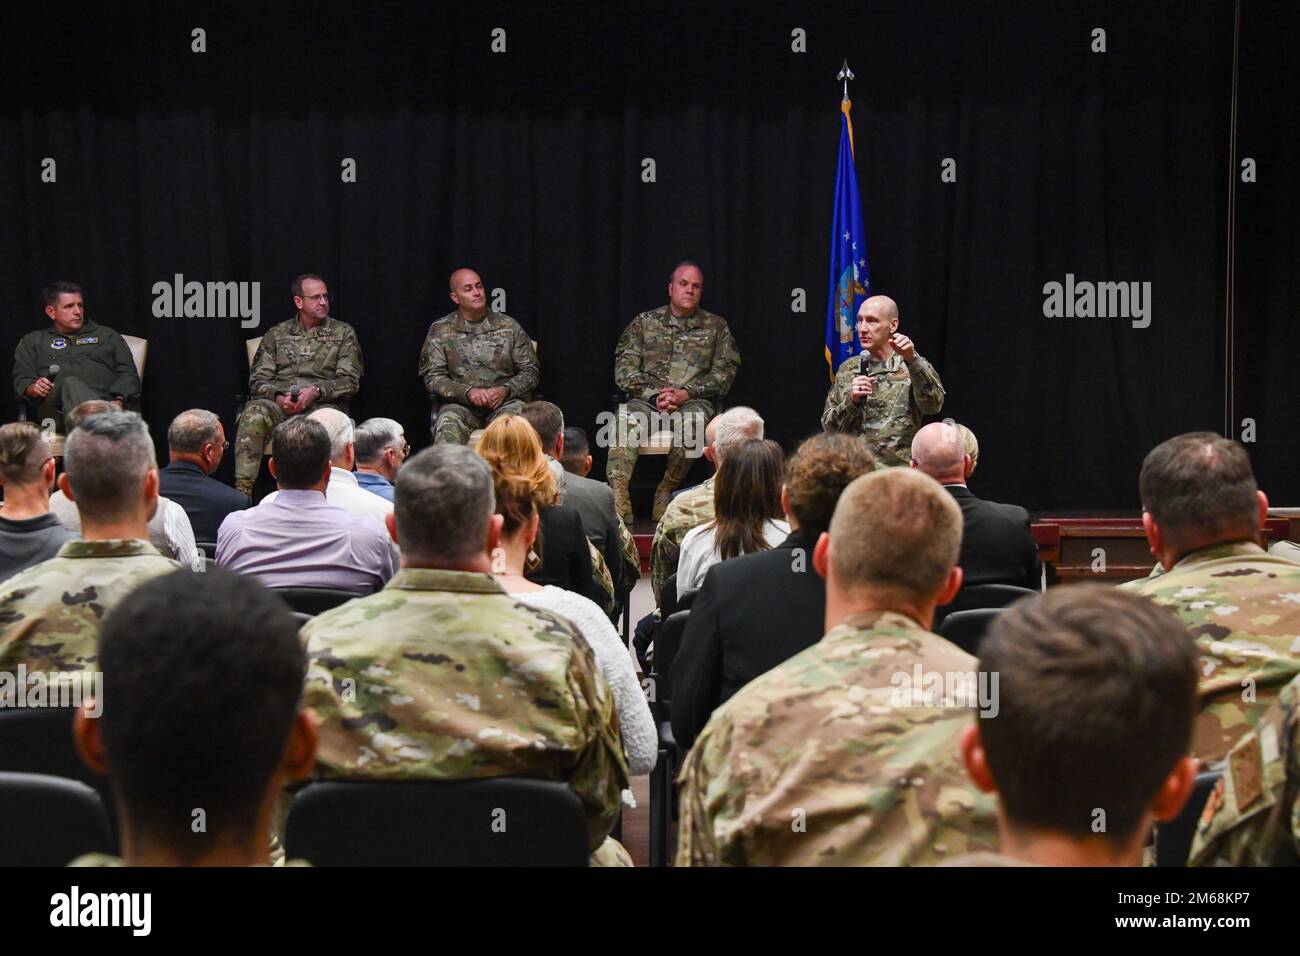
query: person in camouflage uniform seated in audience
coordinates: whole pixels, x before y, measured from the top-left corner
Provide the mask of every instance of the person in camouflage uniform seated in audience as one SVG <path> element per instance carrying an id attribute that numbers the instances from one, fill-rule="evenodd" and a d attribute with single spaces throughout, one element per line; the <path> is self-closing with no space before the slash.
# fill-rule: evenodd
<path id="1" fill-rule="evenodd" d="M 302 631 L 311 661 L 304 701 L 321 720 L 317 771 L 322 778 L 355 780 L 474 779 L 511 775 L 565 781 L 584 803 L 592 864 L 630 865 L 630 856 L 609 834 L 620 810 L 620 793 L 627 784 L 627 768 L 612 696 L 598 670 L 593 653 L 575 626 L 554 614 L 516 602 L 490 575 L 490 554 L 499 537 L 502 519 L 493 513 L 492 475 L 487 462 L 466 447 L 435 445 L 410 459 L 397 476 L 394 514 L 388 520 L 403 553 L 403 567 L 382 592 L 349 602 L 314 618 Z"/>
<path id="2" fill-rule="evenodd" d="M 814 568 L 828 579 L 825 638 L 744 687 L 714 712 L 682 768 L 678 865 L 923 865 L 997 847 L 995 800 L 978 792 L 963 770 L 959 741 L 975 710 L 967 701 L 923 702 L 900 690 L 900 676 L 911 682 L 923 673 L 972 674 L 979 666 L 973 657 L 929 631 L 936 605 L 950 601 L 962 584 L 961 568 L 955 567 L 962 529 L 962 515 L 954 499 L 933 480 L 914 470 L 889 469 L 856 478 L 841 494 L 828 534 L 814 552 Z"/>
<path id="3" fill-rule="evenodd" d="M 296 278 L 291 289 L 298 314 L 266 331 L 254 357 L 249 382 L 250 400 L 239 417 L 235 445 L 235 488 L 251 498 L 265 447 L 276 426 L 288 418 L 317 408 L 332 407 L 347 412 L 364 372 L 363 355 L 354 327 L 331 316 L 328 288 L 320 276 L 306 274 Z"/>
<path id="4" fill-rule="evenodd" d="M 887 296 L 873 296 L 862 302 L 856 326 L 863 354 L 846 359 L 840 366 L 826 400 L 821 422 L 825 430 L 865 435 L 871 442 L 873 454 L 881 467 L 909 465 L 911 443 L 925 416 L 939 413 L 946 395 L 935 367 L 918 354 L 910 338 L 897 332 L 899 319 L 898 305 Z"/>

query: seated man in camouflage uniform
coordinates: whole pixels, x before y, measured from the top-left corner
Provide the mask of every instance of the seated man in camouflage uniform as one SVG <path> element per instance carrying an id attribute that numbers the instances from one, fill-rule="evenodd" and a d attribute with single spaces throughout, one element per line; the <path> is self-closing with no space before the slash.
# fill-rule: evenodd
<path id="1" fill-rule="evenodd" d="M 674 433 L 673 447 L 667 456 L 666 472 L 654 496 L 653 519 L 660 520 L 675 490 L 685 478 L 692 464 L 686 445 L 691 435 L 700 440 L 705 425 L 714 415 L 714 400 L 730 391 L 742 359 L 724 318 L 699 308 L 703 285 L 702 271 L 693 262 L 682 262 L 672 271 L 669 286 L 670 304 L 636 315 L 620 336 L 616 349 L 614 374 L 617 386 L 626 396 L 626 414 L 608 451 L 607 478 L 621 517 L 629 526 L 634 522 L 628 488 L 644 433 L 667 416 Z"/>
<path id="2" fill-rule="evenodd" d="M 867 298 L 859 309 L 856 328 L 863 353 L 842 362 L 827 397 L 821 422 L 824 430 L 866 435 L 871 443 L 873 453 L 880 467 L 909 466 L 912 441 L 925 416 L 939 413 L 946 395 L 935 368 L 918 354 L 912 340 L 898 332 L 899 314 L 897 304 L 889 297 L 880 295 Z"/>
<path id="3" fill-rule="evenodd" d="M 1165 573 L 1121 585 L 1171 608 L 1184 623 L 1200 654 L 1200 710 L 1191 752 L 1208 765 L 1218 763 L 1258 722 L 1283 687 L 1300 673 L 1300 601 L 1300 565 L 1265 552 L 1255 541 L 1267 515 L 1267 497 L 1258 489 L 1245 447 L 1208 431 L 1169 438 L 1150 452 L 1142 465 L 1139 481 L 1144 526 L 1151 551 Z"/>
<path id="4" fill-rule="evenodd" d="M 80 513 L 82 539 L 66 542 L 56 556 L 5 580 L 0 593 L 0 671 L 12 672 L 22 663 L 31 671 L 76 671 L 97 669 L 99 628 L 104 614 L 141 582 L 175 570 L 180 566 L 160 554 L 148 541 L 147 525 L 158 503 L 158 477 L 154 447 L 145 422 L 135 413 L 109 412 L 87 418 L 67 438 L 60 488 L 74 501 Z"/>
<path id="5" fill-rule="evenodd" d="M 383 590 L 317 616 L 302 629 L 310 661 L 304 705 L 314 709 L 320 720 L 319 774 L 324 778 L 357 780 L 474 779 L 513 775 L 567 782 L 584 804 L 592 863 L 631 864 L 625 850 L 609 837 L 628 778 L 614 700 L 580 631 L 561 617 L 514 601 L 491 576 L 490 554 L 498 542 L 503 519 L 495 513 L 491 470 L 485 460 L 467 448 L 438 444 L 411 458 L 397 475 L 394 512 L 386 524 L 401 547 L 402 569 Z"/>
<path id="6" fill-rule="evenodd" d="M 678 865 L 925 865 L 996 846 L 995 804 L 967 781 L 958 742 L 974 711 L 974 700 L 919 698 L 901 687 L 931 673 L 946 678 L 973 674 L 979 665 L 972 656 L 929 631 L 936 605 L 951 600 L 961 586 L 961 569 L 955 566 L 963 525 L 957 502 L 931 479 L 912 470 L 886 469 L 856 478 L 841 494 L 829 528 L 814 550 L 813 565 L 826 579 L 826 635 L 818 642 L 750 683 L 715 711 L 682 766 Z"/>
<path id="7" fill-rule="evenodd" d="M 488 309 L 482 280 L 472 269 L 457 269 L 449 279 L 450 297 L 458 309 L 430 324 L 421 352 L 418 372 L 436 408 L 432 432 L 434 443 L 468 444 L 472 430 L 482 428 L 503 415 L 518 414 L 540 380 L 538 359 L 530 339 L 518 322 L 509 316 Z"/>
<path id="8" fill-rule="evenodd" d="M 262 339 L 252 364 L 249 387 L 250 399 L 238 421 L 235 448 L 235 488 L 251 498 L 265 446 L 278 424 L 309 409 L 332 407 L 346 412 L 364 374 L 363 357 L 358 337 L 352 326 L 329 315 L 330 299 L 326 283 L 316 274 L 305 274 L 294 279 L 292 290 L 297 315 L 271 328 Z"/>

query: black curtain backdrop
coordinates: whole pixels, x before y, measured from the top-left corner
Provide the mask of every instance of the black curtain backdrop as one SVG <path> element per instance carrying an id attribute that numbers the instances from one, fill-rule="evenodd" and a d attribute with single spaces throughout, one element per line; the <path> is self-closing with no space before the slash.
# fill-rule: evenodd
<path id="1" fill-rule="evenodd" d="M 417 447 L 428 442 L 427 402 L 415 368 L 427 324 L 450 310 L 445 278 L 455 266 L 472 265 L 540 344 L 543 394 L 591 432 L 612 391 L 613 345 L 633 313 L 666 302 L 667 271 L 680 258 L 699 260 L 705 272 L 705 306 L 730 320 L 744 359 L 730 402 L 754 405 L 786 448 L 816 429 L 829 378 L 822 356 L 842 58 L 850 60 L 857 163 L 874 289 L 899 300 L 904 330 L 940 371 L 950 396 L 943 412 L 973 427 L 983 446 L 976 491 L 1036 508 L 1136 507 L 1140 459 L 1160 439 L 1197 427 L 1223 430 L 1234 3 L 581 3 L 65 5 L 53 2 L 17 11 L 2 42 L 7 79 L 0 115 L 0 306 L 6 342 L 43 323 L 37 292 L 53 277 L 80 281 L 94 319 L 150 340 L 144 407 L 162 449 L 169 418 L 196 404 L 220 412 L 229 429 L 248 375 L 243 340 L 292 315 L 288 283 L 300 271 L 320 272 L 338 296 L 333 313 L 358 327 L 368 367 L 353 415 L 399 418 Z M 1294 12 L 1244 3 L 1239 152 L 1259 160 L 1259 183 L 1238 185 L 1238 418 L 1257 418 L 1262 474 L 1281 484 L 1296 413 L 1289 370 L 1295 225 Z M 179 273 L 188 281 L 260 281 L 262 327 L 248 332 L 233 318 L 155 318 L 152 286 Z M 1076 279 L 1152 283 L 1152 324 L 1139 330 L 1126 319 L 1045 318 L 1042 285 Z M 41 182 L 43 158 L 57 160 L 57 183 Z M 207 53 L 191 53 L 192 29 L 205 29 Z M 343 159 L 356 159 L 357 182 L 341 182 Z M 943 183 L 941 163 L 955 158 L 957 182 Z M 1105 29 L 1106 53 L 1092 53 L 1094 28 Z M 490 50 L 496 27 L 505 29 L 505 53 Z M 654 159 L 656 182 L 642 182 L 643 159 Z M 792 51 L 793 30 L 805 31 L 807 52 Z M 797 288 L 806 291 L 806 311 L 793 311 Z"/>

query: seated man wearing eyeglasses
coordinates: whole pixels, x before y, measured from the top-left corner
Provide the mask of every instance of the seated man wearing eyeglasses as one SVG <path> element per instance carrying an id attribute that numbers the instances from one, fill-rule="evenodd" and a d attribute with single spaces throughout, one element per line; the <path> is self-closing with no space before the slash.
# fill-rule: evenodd
<path id="1" fill-rule="evenodd" d="M 250 399 L 238 421 L 235 448 L 235 488 L 251 498 L 267 439 L 278 424 L 311 408 L 334 407 L 346 412 L 364 373 L 362 353 L 354 327 L 329 315 L 331 297 L 324 281 L 319 275 L 305 274 L 294 279 L 292 290 L 297 315 L 271 328 L 262 339 L 252 363 L 249 386 Z"/>

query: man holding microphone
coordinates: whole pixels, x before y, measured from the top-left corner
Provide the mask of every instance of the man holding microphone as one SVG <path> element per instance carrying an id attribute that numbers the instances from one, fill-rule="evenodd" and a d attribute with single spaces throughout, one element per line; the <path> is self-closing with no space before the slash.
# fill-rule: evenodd
<path id="1" fill-rule="evenodd" d="M 923 416 L 937 414 L 942 407 L 945 393 L 939 375 L 931 364 L 919 354 L 910 338 L 898 332 L 899 314 L 896 302 L 885 295 L 868 297 L 859 308 L 856 326 L 862 353 L 841 363 L 828 396 L 821 420 L 824 430 L 864 435 L 871 444 L 878 466 L 908 466 L 912 439 L 922 423 Z"/>

